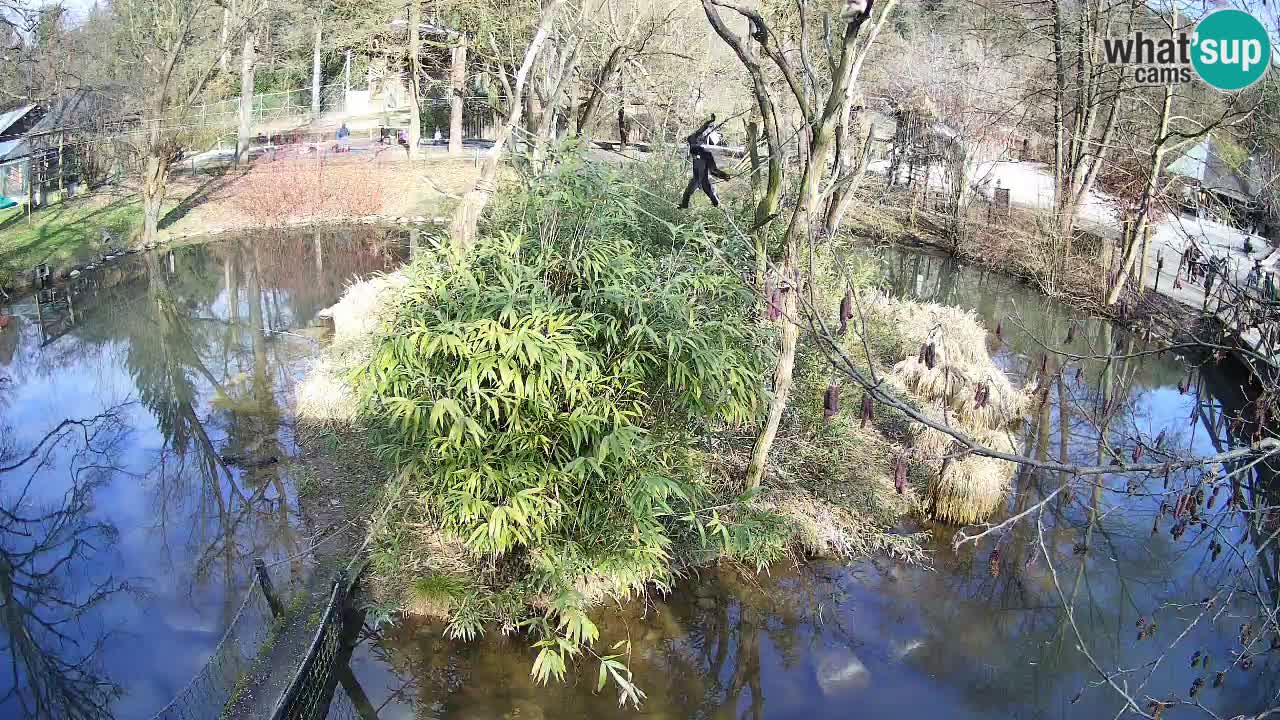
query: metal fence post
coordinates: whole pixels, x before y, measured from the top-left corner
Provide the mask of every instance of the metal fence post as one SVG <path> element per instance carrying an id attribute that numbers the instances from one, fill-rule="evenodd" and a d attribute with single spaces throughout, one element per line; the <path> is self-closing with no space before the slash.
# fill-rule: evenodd
<path id="1" fill-rule="evenodd" d="M 283 607 L 275 591 L 263 559 L 261 558 L 254 558 L 254 567 L 258 582 L 271 610 L 273 617 L 278 618 L 283 614 Z"/>

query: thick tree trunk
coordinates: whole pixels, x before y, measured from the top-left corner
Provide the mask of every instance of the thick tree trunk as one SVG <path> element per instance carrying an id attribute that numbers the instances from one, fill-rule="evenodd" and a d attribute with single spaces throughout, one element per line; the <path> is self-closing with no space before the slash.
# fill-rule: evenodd
<path id="1" fill-rule="evenodd" d="M 256 25 L 247 19 L 244 34 L 241 60 L 240 87 L 241 87 L 239 121 L 235 160 L 236 164 L 247 161 L 250 141 L 252 136 L 256 59 Z"/>
<path id="2" fill-rule="evenodd" d="M 787 403 L 792 382 L 799 329 L 797 322 L 798 294 L 803 290 L 799 275 L 801 249 L 807 243 L 816 224 L 822 217 L 822 176 L 830 161 L 834 143 L 834 125 L 840 110 L 841 99 L 851 83 L 854 68 L 851 47 L 861 25 L 858 21 L 846 28 L 845 47 L 840 65 L 835 75 L 836 83 L 815 125 L 794 213 L 786 234 L 782 278 L 792 289 L 784 294 L 781 347 L 774 378 L 774 392 L 766 422 L 756 440 L 745 483 L 748 490 L 759 487 L 767 469 L 768 457 Z"/>
<path id="3" fill-rule="evenodd" d="M 461 155 L 463 151 L 463 119 L 465 88 L 467 49 L 465 42 L 460 41 L 451 50 L 450 85 L 450 130 L 448 150 L 451 155 Z"/>
<path id="4" fill-rule="evenodd" d="M 590 84 L 590 93 L 581 106 L 577 119 L 577 133 L 579 137 L 583 137 L 587 134 L 592 122 L 602 103 L 605 94 L 604 89 L 621 66 L 626 56 L 626 46 L 618 45 L 613 48 L 602 67 Z"/>
<path id="5" fill-rule="evenodd" d="M 830 156 L 833 134 L 829 119 L 819 122 L 803 177 L 796 210 L 787 231 L 781 280 L 790 290 L 782 293 L 782 331 L 780 352 L 775 368 L 773 394 L 767 419 L 756 440 L 746 478 L 746 486 L 749 491 L 759 487 L 767 470 L 768 458 L 787 404 L 793 377 L 797 343 L 799 335 L 798 296 L 802 289 L 799 273 L 799 261 L 801 249 L 808 240 L 816 219 L 820 216 L 822 171 L 826 166 Z"/>
<path id="6" fill-rule="evenodd" d="M 408 150 L 410 159 L 417 159 L 421 134 L 421 107 L 419 86 L 421 74 L 421 50 L 420 46 L 421 6 L 420 0 L 410 0 L 409 5 L 408 31 L 409 72 L 408 83 L 409 107 Z"/>
<path id="7" fill-rule="evenodd" d="M 321 59 L 323 16 L 317 15 L 315 27 L 312 61 L 312 108 L 311 112 L 313 120 L 318 120 L 321 113 Z"/>
<path id="8" fill-rule="evenodd" d="M 790 389 L 792 384 L 796 350 L 799 334 L 799 326 L 796 322 L 798 288 L 783 294 L 781 305 L 782 319 L 782 332 L 780 353 L 775 368 L 773 388 L 773 397 L 765 423 L 754 444 L 745 482 L 746 488 L 752 490 L 758 489 L 767 470 L 769 454 L 786 407 Z M 783 272 L 794 278 L 794 268 L 789 261 L 784 263 Z"/>
<path id="9" fill-rule="evenodd" d="M 1054 208 L 1057 215 L 1059 240 L 1069 244 L 1074 222 L 1074 207 L 1070 207 L 1073 194 L 1067 186 L 1070 176 L 1066 169 L 1068 160 L 1068 152 L 1065 123 L 1065 95 L 1067 91 L 1067 62 L 1064 35 L 1063 0 L 1052 0 L 1051 5 L 1053 16 L 1053 50 L 1055 65 L 1054 111 Z"/>

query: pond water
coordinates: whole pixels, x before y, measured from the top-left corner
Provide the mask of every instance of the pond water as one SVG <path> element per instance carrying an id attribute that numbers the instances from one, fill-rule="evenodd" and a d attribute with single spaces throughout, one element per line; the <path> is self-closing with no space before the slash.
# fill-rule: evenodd
<path id="1" fill-rule="evenodd" d="M 1174 540 L 1168 516 L 1153 536 L 1152 525 L 1168 495 L 1162 477 L 1144 478 L 1131 488 L 1128 477 L 1106 477 L 1104 483 L 1055 497 L 1041 517 L 1044 544 L 1033 520 L 1000 538 L 998 559 L 992 560 L 993 539 L 952 551 L 953 528 L 935 526 L 930 567 L 905 567 L 878 561 L 847 565 L 826 560 L 776 568 L 759 577 L 706 568 L 678 584 L 670 597 L 597 614 L 604 647 L 628 638 L 634 651 L 630 665 L 648 698 L 640 712 L 620 710 L 611 690 L 596 694 L 593 662 L 566 684 L 540 688 L 528 677 L 532 656 L 523 640 L 493 634 L 468 645 L 446 640 L 438 624 L 406 625 L 390 631 L 354 660 L 357 675 L 384 695 L 394 692 L 382 715 L 451 718 L 582 718 L 610 716 L 736 718 L 880 717 L 961 718 L 1111 718 L 1124 706 L 1119 693 L 1100 685 L 1071 623 L 1100 667 L 1127 670 L 1115 678 L 1145 709 L 1149 698 L 1186 698 L 1197 677 L 1206 681 L 1195 699 L 1224 717 L 1273 706 L 1280 688 L 1277 654 L 1264 639 L 1248 671 L 1236 664 L 1241 624 L 1256 620 L 1258 599 L 1241 590 L 1258 589 L 1274 608 L 1280 557 L 1273 543 L 1257 558 L 1253 551 L 1276 526 L 1246 528 L 1221 495 L 1205 514 L 1207 530 L 1196 525 Z M 1106 407 L 1108 443 L 1126 453 L 1140 434 L 1149 445 L 1164 430 L 1165 445 L 1208 454 L 1236 443 L 1218 418 L 1243 402 L 1239 378 L 1224 370 L 1188 375 L 1188 363 L 1178 357 L 1149 354 L 1114 361 L 1071 362 L 1023 433 L 1023 452 L 1057 458 L 1063 449 L 1075 460 L 1099 465 L 1098 420 Z M 1020 385 L 1029 368 L 1038 372 L 1041 341 L 1060 347 L 1073 323 L 1071 350 L 1080 355 L 1143 351 L 1142 340 L 1062 306 L 1003 276 L 924 252 L 891 250 L 879 255 L 887 290 L 894 295 L 969 307 L 1004 336 L 994 354 Z M 1023 472 L 1016 479 L 1008 512 L 1029 508 L 1061 484 L 1055 473 Z M 1239 492 L 1254 502 L 1269 472 L 1246 472 Z M 1193 478 L 1175 473 L 1169 480 L 1174 492 Z M 1209 655 L 1208 668 L 1190 666 L 1195 652 Z M 1177 717 L 1197 717 L 1199 708 L 1177 708 Z M 1228 549 L 1216 555 L 1209 545 L 1217 537 Z M 1154 633 L 1139 641 L 1138 619 Z M 1202 614 L 1206 597 L 1215 597 L 1213 609 Z M 1063 595 L 1071 601 L 1072 618 L 1063 611 Z M 1227 671 L 1220 688 L 1213 687 L 1218 671 Z"/>
<path id="2" fill-rule="evenodd" d="M 289 393 L 324 337 L 315 315 L 336 300 L 349 279 L 399 265 L 407 253 L 401 237 L 368 228 L 253 237 L 122 257 L 63 286 L 0 307 L 13 318 L 0 332 L 0 639 L 0 718 L 149 718 L 202 667 L 245 593 L 254 556 L 277 562 L 296 555 L 320 529 L 300 500 L 287 461 L 294 449 Z M 292 560 L 280 569 L 297 581 L 308 570 L 304 563 Z"/>
<path id="3" fill-rule="evenodd" d="M 286 560 L 322 530 L 286 460 L 296 449 L 289 410 L 291 389 L 324 338 L 315 315 L 337 298 L 348 279 L 400 264 L 407 252 L 402 239 L 381 231 L 341 231 L 248 238 L 125 258 L 44 304 L 30 299 L 5 307 L 18 318 L 0 333 L 0 458 L 0 471 L 0 600 L 3 604 L 3 678 L 18 677 L 18 692 L 0 693 L 0 717 L 37 717 L 31 707 L 60 694 L 101 708 L 54 717 L 148 718 L 201 667 L 247 586 L 251 559 Z M 1162 478 L 1107 477 L 1106 486 L 1059 494 L 1042 514 L 1044 555 L 1035 522 L 1022 524 L 999 540 L 999 557 L 992 563 L 992 539 L 952 552 L 953 528 L 935 527 L 930 567 L 815 561 L 752 577 L 707 568 L 682 580 L 670 597 L 597 614 L 604 644 L 630 639 L 637 682 L 649 696 L 641 711 L 620 710 L 610 690 L 596 695 L 594 664 L 563 685 L 539 687 L 528 677 L 532 656 L 524 640 L 492 634 L 470 645 L 445 640 L 440 625 L 402 623 L 361 645 L 351 667 L 380 718 L 793 717 L 1114 717 L 1122 706 L 1116 691 L 1100 686 L 1075 632 L 1102 668 L 1129 670 L 1116 678 L 1138 698 L 1185 696 L 1197 676 L 1207 680 L 1197 699 L 1222 716 L 1270 707 L 1280 686 L 1276 651 L 1257 654 L 1249 670 L 1231 666 L 1241 625 L 1256 615 L 1256 598 L 1234 588 L 1257 588 L 1275 605 L 1280 557 L 1273 543 L 1254 557 L 1271 527 L 1245 526 L 1221 496 L 1206 520 L 1175 540 L 1166 516 L 1153 536 L 1152 523 L 1165 499 Z M 1106 438 L 1122 449 L 1165 430 L 1167 445 L 1209 453 L 1237 442 L 1218 418 L 1243 402 L 1239 380 L 1224 370 L 1189 377 L 1186 361 L 1154 355 L 1071 363 L 1023 433 L 1026 453 L 1096 461 L 1099 409 L 1107 409 Z M 1038 370 L 1039 340 L 1059 344 L 1074 322 L 1073 350 L 1146 347 L 1139 339 L 1068 310 L 1001 276 L 920 251 L 887 251 L 880 256 L 888 292 L 971 308 L 1004 335 L 996 356 L 1019 383 L 1030 368 Z M 1026 472 L 1016 479 L 1008 511 L 1030 507 L 1061 484 L 1053 473 Z M 1238 492 L 1254 503 L 1272 475 L 1261 469 L 1246 474 Z M 1209 669 L 1189 667 L 1197 649 L 1211 658 Z M 1216 537 L 1231 541 L 1217 557 L 1209 545 Z M 1063 612 L 1058 589 L 1072 600 L 1072 617 Z M 1138 641 L 1138 618 L 1155 633 Z M 1169 486 L 1176 491 L 1190 478 L 1175 473 Z M 288 573 L 303 577 L 308 567 L 289 562 Z M 1222 688 L 1212 688 L 1215 672 L 1227 671 Z M 1218 598 L 1209 614 L 1200 601 Z"/>

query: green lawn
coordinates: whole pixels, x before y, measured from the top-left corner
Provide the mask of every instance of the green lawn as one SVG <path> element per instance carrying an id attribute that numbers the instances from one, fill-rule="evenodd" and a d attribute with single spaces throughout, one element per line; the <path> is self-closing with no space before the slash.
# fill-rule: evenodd
<path id="1" fill-rule="evenodd" d="M 94 259 L 101 251 L 101 233 L 104 228 L 116 238 L 119 246 L 126 246 L 134 231 L 142 224 L 141 202 L 135 197 L 125 197 L 104 202 L 102 197 L 89 196 L 40 209 L 28 219 L 18 207 L 0 212 L 0 277 L 6 273 L 20 274 L 41 263 L 48 263 L 54 271 Z"/>

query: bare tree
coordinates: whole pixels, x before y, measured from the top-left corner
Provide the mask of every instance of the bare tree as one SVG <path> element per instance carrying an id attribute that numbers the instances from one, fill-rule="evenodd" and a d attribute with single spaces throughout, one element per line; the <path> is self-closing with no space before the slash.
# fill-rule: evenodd
<path id="1" fill-rule="evenodd" d="M 507 117 L 498 129 L 497 135 L 475 187 L 465 194 L 454 213 L 450 228 L 451 248 L 456 255 L 464 255 L 474 246 L 480 217 L 496 189 L 497 174 L 506 146 L 521 120 L 524 109 L 523 97 L 528 76 L 539 53 L 550 35 L 564 0 L 550 0 L 543 8 L 541 20 L 523 55 L 523 61 L 514 74 L 513 82 L 508 80 L 506 68 L 500 65 L 498 74 L 510 103 Z M 490 35 L 495 57 L 500 57 L 494 37 Z"/>
<path id="2" fill-rule="evenodd" d="M 785 232 L 778 280 L 780 297 L 775 303 L 783 315 L 781 347 L 774 375 L 773 392 L 767 419 L 756 441 L 746 479 L 747 488 L 758 487 L 766 471 L 770 451 L 787 402 L 792 379 L 799 328 L 792 320 L 797 317 L 797 295 L 802 284 L 801 251 L 808 241 L 823 225 L 823 206 L 832 191 L 826 180 L 835 143 L 835 128 L 850 100 L 850 93 L 876 30 L 896 6 L 896 0 L 885 1 L 866 43 L 856 45 L 860 31 L 870 17 L 868 4 L 854 1 L 842 10 L 843 32 L 828 50 L 829 79 L 823 84 L 806 52 L 801 55 L 803 77 L 779 45 L 779 39 L 758 12 L 720 0 L 702 0 L 703 9 L 714 30 L 733 50 L 752 78 L 772 158 L 785 144 L 779 134 L 776 109 L 759 61 L 746 43 L 752 42 L 734 33 L 720 16 L 720 7 L 735 11 L 758 29 L 760 49 L 784 79 L 800 111 L 807 132 L 805 157 L 794 209 Z M 799 21 L 799 36 L 806 39 L 812 30 L 808 16 L 802 12 Z M 770 193 L 775 179 L 771 166 Z"/>
<path id="3" fill-rule="evenodd" d="M 171 165 L 182 154 L 184 146 L 200 133 L 192 111 L 219 68 L 221 19 L 212 0 L 120 0 L 111 4 L 111 20 L 115 43 L 108 49 L 113 56 L 99 60 L 119 69 L 119 76 L 125 80 L 123 91 L 131 115 L 127 120 L 127 133 L 117 136 L 134 146 L 140 161 L 144 223 L 142 241 L 153 242 L 157 233 Z M 245 24 L 241 18 L 228 41 L 239 41 Z"/>

